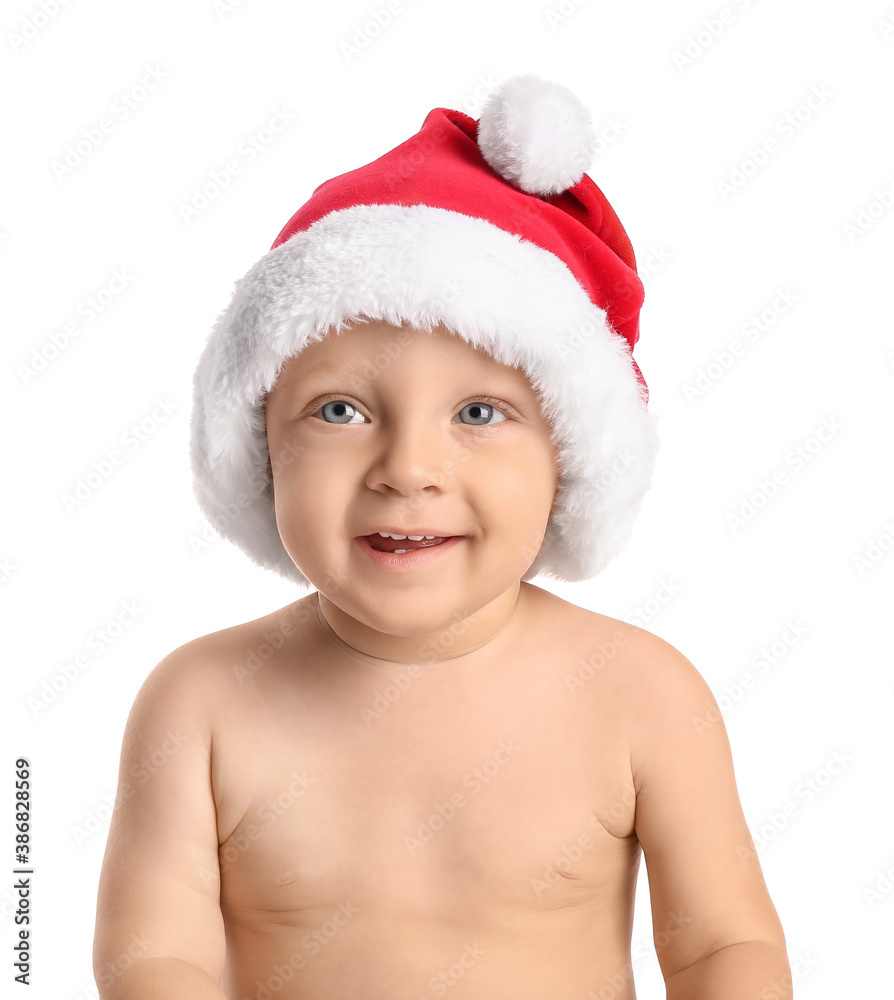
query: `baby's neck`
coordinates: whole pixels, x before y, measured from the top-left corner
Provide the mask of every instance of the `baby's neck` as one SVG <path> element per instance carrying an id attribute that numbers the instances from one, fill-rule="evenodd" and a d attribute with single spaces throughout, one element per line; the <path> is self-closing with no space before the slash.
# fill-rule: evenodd
<path id="1" fill-rule="evenodd" d="M 418 664 L 434 667 L 443 664 L 455 668 L 478 661 L 492 652 L 496 653 L 509 642 L 529 600 L 530 585 L 521 583 L 504 593 L 483 608 L 461 614 L 456 612 L 437 629 L 409 635 L 394 635 L 379 631 L 354 618 L 317 591 L 312 599 L 322 636 L 351 657 L 373 666 L 388 667 L 398 664 Z"/>

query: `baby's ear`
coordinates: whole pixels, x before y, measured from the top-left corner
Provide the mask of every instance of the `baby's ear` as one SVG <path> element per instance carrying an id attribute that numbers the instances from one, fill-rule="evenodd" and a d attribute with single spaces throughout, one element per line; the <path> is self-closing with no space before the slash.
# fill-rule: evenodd
<path id="1" fill-rule="evenodd" d="M 556 485 L 555 488 L 551 508 L 551 515 L 554 513 L 559 502 L 559 497 L 562 484 L 562 468 L 557 453 L 554 461 Z"/>
<path id="2" fill-rule="evenodd" d="M 559 489 L 558 485 L 557 485 L 552 502 L 550 512 L 550 519 L 555 514 L 557 505 L 558 503 Z"/>

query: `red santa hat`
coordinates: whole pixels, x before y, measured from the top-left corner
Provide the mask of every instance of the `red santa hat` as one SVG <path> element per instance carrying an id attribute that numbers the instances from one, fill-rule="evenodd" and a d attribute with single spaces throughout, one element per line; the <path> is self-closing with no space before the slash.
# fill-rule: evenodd
<path id="1" fill-rule="evenodd" d="M 570 90 L 530 74 L 507 79 L 487 100 L 477 121 L 456 110 L 432 109 L 415 135 L 373 162 L 324 182 L 286 224 L 268 252 L 236 284 L 233 298 L 211 331 L 194 375 L 190 454 L 197 500 L 211 523 L 255 562 L 303 585 L 309 584 L 283 547 L 276 524 L 262 404 L 285 362 L 328 334 L 370 319 L 428 330 L 440 325 L 507 365 L 524 370 L 559 443 L 559 487 L 545 538 L 524 579 L 541 574 L 572 582 L 594 577 L 627 543 L 640 502 L 650 483 L 657 444 L 655 417 L 647 411 L 648 390 L 632 352 L 638 338 L 643 291 L 630 241 L 604 195 L 586 173 L 595 143 L 590 114 Z"/>

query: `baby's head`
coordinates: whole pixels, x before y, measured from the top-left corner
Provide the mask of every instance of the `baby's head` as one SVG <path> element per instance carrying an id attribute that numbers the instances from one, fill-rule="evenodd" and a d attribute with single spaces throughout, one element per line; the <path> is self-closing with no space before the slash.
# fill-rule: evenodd
<path id="1" fill-rule="evenodd" d="M 408 593 L 440 564 L 444 573 L 475 570 L 487 591 L 508 578 L 528 580 L 541 573 L 565 580 L 585 580 L 600 571 L 625 544 L 651 475 L 657 439 L 644 381 L 632 356 L 643 292 L 628 239 L 606 199 L 584 172 L 593 146 L 586 110 L 562 87 L 528 76 L 509 79 L 483 108 L 480 123 L 447 108 L 431 111 L 418 134 L 372 163 L 324 183 L 283 229 L 270 252 L 248 271 L 209 337 L 195 374 L 191 450 L 197 498 L 212 524 L 260 565 L 322 590 L 339 586 L 338 575 L 378 557 L 351 547 L 371 532 L 421 528 L 455 532 L 462 540 L 420 562 L 420 572 L 405 573 Z"/>
<path id="2" fill-rule="evenodd" d="M 521 370 L 503 365 L 442 327 L 428 331 L 371 321 L 323 338 L 286 363 L 264 404 L 277 525 L 284 549 L 310 582 L 358 620 L 371 621 L 381 609 L 384 584 L 402 600 L 391 604 L 389 631 L 400 633 L 455 602 L 458 594 L 469 611 L 482 607 L 519 584 L 539 550 L 554 505 L 559 476 L 557 447 L 533 386 Z M 398 540 L 382 538 L 380 533 L 407 536 Z"/>

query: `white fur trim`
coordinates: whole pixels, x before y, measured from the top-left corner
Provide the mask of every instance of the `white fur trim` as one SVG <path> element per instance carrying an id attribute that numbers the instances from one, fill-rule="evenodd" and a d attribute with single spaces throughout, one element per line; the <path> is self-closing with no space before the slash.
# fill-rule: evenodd
<path id="1" fill-rule="evenodd" d="M 578 183 L 591 163 L 594 146 L 594 133 L 590 112 L 571 91 L 563 86 L 530 73 L 506 79 L 489 97 L 482 108 L 479 121 L 478 144 L 484 158 L 496 172 L 526 192 L 537 195 L 549 195 L 564 191 Z"/>
<path id="2" fill-rule="evenodd" d="M 481 219 L 423 205 L 361 205 L 331 213 L 265 255 L 236 283 L 234 296 L 209 335 L 194 376 L 191 427 L 191 457 L 197 501 L 211 523 L 259 564 L 303 585 L 309 584 L 283 548 L 275 521 L 262 402 L 286 360 L 328 333 L 365 318 L 430 330 L 440 323 L 506 365 L 521 367 L 529 377 L 559 443 L 560 479 L 557 505 L 540 550 L 524 580 L 542 573 L 567 581 L 587 579 L 599 572 L 627 542 L 639 504 L 650 482 L 657 443 L 656 428 L 631 365 L 628 343 L 608 326 L 604 311 L 593 305 L 565 264 L 551 253 Z"/>

